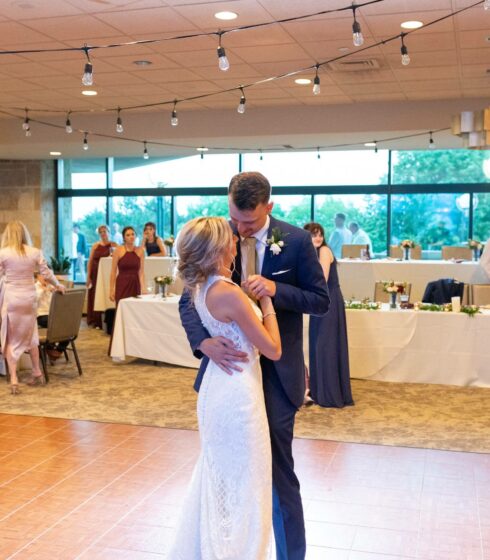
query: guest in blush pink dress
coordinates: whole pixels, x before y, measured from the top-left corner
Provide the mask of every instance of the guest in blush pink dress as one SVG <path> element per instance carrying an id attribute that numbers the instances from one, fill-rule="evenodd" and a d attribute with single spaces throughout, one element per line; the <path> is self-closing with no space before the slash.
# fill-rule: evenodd
<path id="1" fill-rule="evenodd" d="M 0 255 L 0 277 L 1 281 L 0 296 L 0 341 L 2 352 L 7 362 L 9 370 L 11 383 L 11 391 L 14 395 L 18 393 L 17 363 L 22 354 L 27 351 L 30 353 L 32 364 L 32 374 L 28 384 L 34 384 L 45 381 L 40 368 L 38 346 L 39 342 L 36 318 L 37 314 L 37 304 L 34 275 L 37 271 L 60 292 L 64 292 L 64 287 L 60 285 L 57 279 L 49 268 L 40 250 L 31 246 L 30 235 L 25 225 L 19 221 L 13 221 L 8 223 L 2 236 Z"/>

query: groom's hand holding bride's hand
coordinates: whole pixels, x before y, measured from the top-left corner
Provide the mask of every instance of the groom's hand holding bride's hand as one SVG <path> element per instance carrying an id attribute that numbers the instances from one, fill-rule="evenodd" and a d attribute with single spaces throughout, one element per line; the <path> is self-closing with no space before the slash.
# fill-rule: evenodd
<path id="1" fill-rule="evenodd" d="M 265 296 L 274 297 L 276 293 L 276 283 L 260 275 L 250 275 L 246 281 L 242 283 L 242 287 L 257 300 L 259 300 Z"/>
<path id="2" fill-rule="evenodd" d="M 198 349 L 230 376 L 235 372 L 239 372 L 243 371 L 241 367 L 238 366 L 236 362 L 248 362 L 247 353 L 237 350 L 234 346 L 233 342 L 227 338 L 218 336 L 203 340 Z"/>

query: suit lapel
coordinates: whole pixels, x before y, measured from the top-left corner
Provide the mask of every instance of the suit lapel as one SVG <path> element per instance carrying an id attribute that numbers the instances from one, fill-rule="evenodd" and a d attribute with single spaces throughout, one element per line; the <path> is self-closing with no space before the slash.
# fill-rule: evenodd
<path id="1" fill-rule="evenodd" d="M 272 271 L 273 271 L 274 265 L 273 258 L 277 259 L 279 257 L 273 255 L 268 244 L 265 249 L 264 257 L 262 265 L 261 275 L 269 279 Z M 267 235 L 267 239 L 270 239 L 272 235 L 272 231 L 273 227 L 277 227 L 276 220 L 270 215 L 270 221 L 268 230 Z"/>

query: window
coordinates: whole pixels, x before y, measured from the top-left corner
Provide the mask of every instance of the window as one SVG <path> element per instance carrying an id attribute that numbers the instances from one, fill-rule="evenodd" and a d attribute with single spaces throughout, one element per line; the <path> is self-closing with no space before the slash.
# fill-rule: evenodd
<path id="1" fill-rule="evenodd" d="M 227 196 L 179 196 L 175 197 L 176 213 L 176 230 L 179 231 L 186 222 L 194 218 L 202 216 L 220 216 L 228 219 L 229 215 L 228 204 L 228 200 Z"/>
<path id="2" fill-rule="evenodd" d="M 110 198 L 110 225 L 113 239 L 118 243 L 122 243 L 122 231 L 126 226 L 130 226 L 134 228 L 136 233 L 136 246 L 141 243 L 142 236 L 145 222 L 154 222 L 157 226 L 157 235 L 165 237 L 165 231 L 170 231 L 170 224 L 163 225 L 162 212 L 162 197 L 142 196 L 118 196 Z"/>
<path id="3" fill-rule="evenodd" d="M 392 196 L 392 244 L 397 244 L 403 239 L 412 239 L 422 246 L 424 258 L 441 258 L 440 252 L 443 245 L 461 245 L 466 244 L 469 232 L 469 195 L 454 193 L 442 194 L 434 193 L 426 194 L 401 194 Z"/>
<path id="4" fill-rule="evenodd" d="M 86 282 L 86 266 L 92 244 L 99 239 L 97 231 L 98 226 L 106 223 L 106 197 L 81 197 L 79 198 L 59 198 L 59 215 L 62 226 L 60 230 L 60 245 L 65 256 L 70 257 L 72 264 L 70 272 L 73 279 L 78 282 Z M 73 228 L 78 224 L 78 232 Z"/>
<path id="5" fill-rule="evenodd" d="M 279 195 L 277 196 L 273 196 L 274 205 L 272 213 L 274 217 L 288 222 L 301 228 L 307 223 L 311 221 L 311 195 Z"/>
<path id="6" fill-rule="evenodd" d="M 351 222 L 355 222 L 368 236 L 372 244 L 374 256 L 379 257 L 386 256 L 387 239 L 386 234 L 387 212 L 387 195 L 316 195 L 315 200 L 315 216 L 314 221 L 319 223 L 324 227 L 327 243 L 335 228 L 334 220 L 337 213 L 342 213 L 346 215 L 345 227 L 348 227 Z"/>
<path id="7" fill-rule="evenodd" d="M 475 183 L 490 182 L 484 172 L 484 162 L 487 156 L 482 151 L 462 150 L 433 150 L 429 151 L 404 151 L 392 152 L 392 184 L 442 184 Z"/>
<path id="8" fill-rule="evenodd" d="M 473 237 L 478 240 L 485 242 L 490 238 L 490 193 L 476 193 L 473 198 L 474 214 Z"/>
<path id="9" fill-rule="evenodd" d="M 202 158 L 198 155 L 194 156 L 175 158 L 151 158 L 147 160 L 140 158 L 115 158 L 114 165 L 113 188 L 162 188 L 197 187 L 201 188 L 212 187 L 227 187 L 232 176 L 238 172 L 239 164 L 239 156 L 235 154 L 206 155 Z"/>
<path id="10" fill-rule="evenodd" d="M 386 183 L 388 166 L 388 151 L 382 150 L 377 152 L 365 150 L 361 151 L 347 151 L 321 152 L 319 159 L 316 152 L 297 152 L 254 154 L 243 154 L 242 159 L 242 171 L 258 171 L 264 174 L 269 180 L 272 186 L 299 186 L 346 185 L 377 185 Z"/>
<path id="11" fill-rule="evenodd" d="M 64 160 L 61 162 L 62 172 L 62 183 L 61 188 L 66 189 L 98 189 L 107 187 L 107 168 L 105 159 L 85 159 L 83 160 Z"/>

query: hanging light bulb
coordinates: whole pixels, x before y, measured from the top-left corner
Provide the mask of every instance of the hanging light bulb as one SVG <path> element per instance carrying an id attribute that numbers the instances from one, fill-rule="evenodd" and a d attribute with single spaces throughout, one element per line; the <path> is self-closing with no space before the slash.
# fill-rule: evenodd
<path id="1" fill-rule="evenodd" d="M 401 33 L 401 43 L 402 41 L 401 50 L 401 61 L 402 65 L 406 66 L 410 64 L 410 57 L 408 53 L 408 50 L 404 42 L 404 39 L 405 33 Z"/>
<path id="2" fill-rule="evenodd" d="M 484 3 L 484 9 L 486 10 L 490 10 L 490 0 L 485 0 Z"/>
<path id="3" fill-rule="evenodd" d="M 149 158 L 149 154 L 147 148 L 147 143 L 148 142 L 144 141 L 143 159 L 148 160 Z"/>
<path id="4" fill-rule="evenodd" d="M 68 112 L 65 124 L 65 131 L 67 134 L 71 134 L 73 131 L 70 118 L 70 112 Z"/>
<path id="5" fill-rule="evenodd" d="M 433 133 L 431 130 L 429 133 L 429 149 L 435 149 L 436 147 L 435 143 L 433 139 Z"/>
<path id="6" fill-rule="evenodd" d="M 320 150 L 319 146 L 318 148 L 317 146 L 317 159 L 321 159 Z"/>
<path id="7" fill-rule="evenodd" d="M 222 47 L 221 42 L 222 32 L 219 32 L 219 45 L 217 49 L 217 50 L 219 69 L 223 71 L 227 71 L 230 67 L 230 66 L 224 47 Z"/>
<path id="8" fill-rule="evenodd" d="M 362 46 L 364 42 L 364 38 L 362 32 L 361 27 L 359 23 L 356 18 L 356 7 L 354 4 L 352 8 L 353 12 L 353 17 L 354 19 L 352 27 L 353 33 L 353 42 L 354 46 L 358 47 Z"/>
<path id="9" fill-rule="evenodd" d="M 376 140 L 374 142 L 374 153 L 376 153 L 377 155 L 378 151 L 378 144 Z"/>
<path id="10" fill-rule="evenodd" d="M 245 103 L 246 105 L 246 100 L 243 88 L 244 87 L 240 87 L 241 93 L 240 101 L 238 106 L 237 108 L 237 112 L 241 114 L 245 113 L 246 108 Z"/>
<path id="11" fill-rule="evenodd" d="M 87 44 L 85 44 L 83 49 L 85 53 L 87 60 L 84 67 L 84 71 L 82 77 L 82 84 L 85 86 L 93 86 L 93 68 L 90 60 L 89 51 Z"/>
<path id="12" fill-rule="evenodd" d="M 26 107 L 25 112 L 25 117 L 24 121 L 22 125 L 22 128 L 25 132 L 25 136 L 27 137 L 31 136 L 30 124 L 30 120 L 28 116 L 28 110 Z"/>
<path id="13" fill-rule="evenodd" d="M 175 99 L 171 117 L 171 125 L 174 126 L 178 126 L 179 122 L 178 115 L 176 109 L 177 103 L 177 99 L 176 101 Z"/>
<path id="14" fill-rule="evenodd" d="M 313 87 L 313 91 L 312 89 L 314 95 L 317 95 L 321 93 L 320 82 L 320 78 L 318 74 L 319 65 L 317 63 L 316 68 L 316 72 L 315 77 L 313 83 L 314 83 Z"/>
<path id="15" fill-rule="evenodd" d="M 263 161 L 263 153 L 261 148 L 259 151 L 260 155 L 259 160 L 262 161 Z"/>
<path id="16" fill-rule="evenodd" d="M 118 108 L 117 111 L 116 131 L 118 133 L 122 133 L 124 130 L 121 117 L 120 116 L 120 108 Z"/>
<path id="17" fill-rule="evenodd" d="M 86 152 L 89 148 L 88 139 L 88 134 L 86 131 L 84 134 L 83 147 L 83 148 Z"/>

